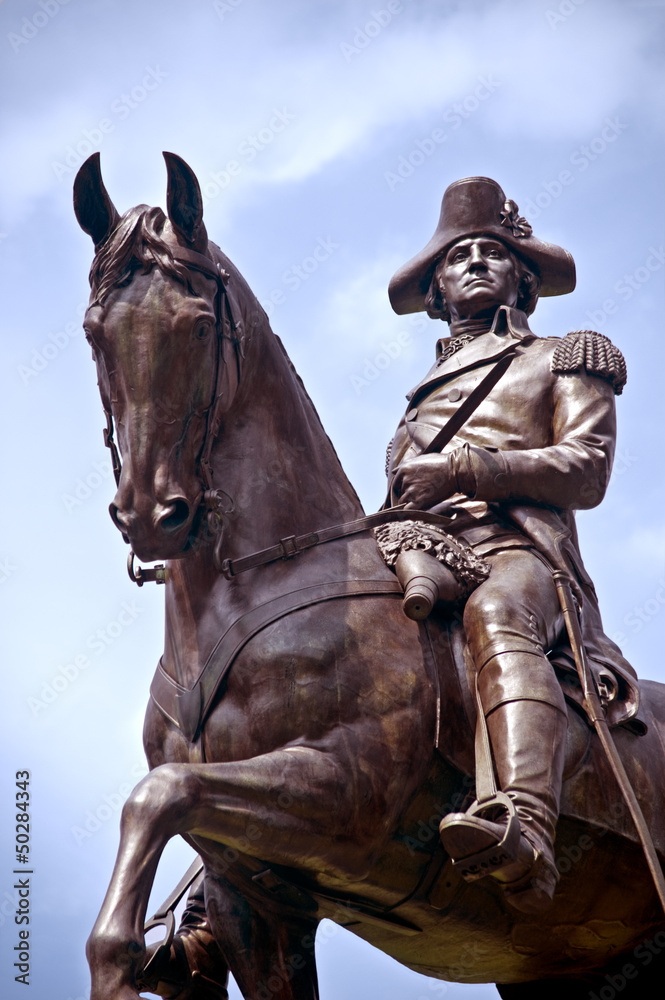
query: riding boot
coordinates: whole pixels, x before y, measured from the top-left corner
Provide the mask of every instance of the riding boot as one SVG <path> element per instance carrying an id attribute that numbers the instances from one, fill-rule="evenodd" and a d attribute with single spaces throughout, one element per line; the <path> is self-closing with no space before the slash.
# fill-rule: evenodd
<path id="1" fill-rule="evenodd" d="M 166 1000 L 228 1000 L 227 984 L 228 968 L 210 928 L 205 906 L 202 879 L 198 879 L 190 891 L 180 925 L 168 950 L 148 976 L 139 974 L 138 983 L 140 989 L 156 993 Z M 148 948 L 146 963 L 159 947 L 154 945 Z"/>
<path id="2" fill-rule="evenodd" d="M 500 788 L 507 797 L 512 818 L 506 815 L 505 806 L 492 799 L 474 804 L 467 814 L 450 814 L 441 821 L 440 831 L 444 846 L 467 881 L 490 876 L 501 882 L 508 902 L 515 908 L 528 913 L 538 912 L 550 906 L 558 878 L 552 851 L 561 790 L 567 720 L 563 695 L 549 663 L 542 657 L 521 651 L 499 654 L 492 658 L 490 671 L 482 670 L 478 680 L 480 698 L 487 714 L 487 727 Z M 524 684 L 530 676 L 531 685 Z"/>
<path id="3" fill-rule="evenodd" d="M 501 705 L 490 714 L 487 721 L 500 787 L 505 790 L 515 807 L 522 832 L 534 852 L 533 865 L 521 875 L 514 871 L 495 876 L 504 883 L 505 895 L 514 907 L 529 913 L 548 907 L 554 893 L 558 879 L 553 847 L 558 816 L 564 763 L 567 717 L 557 706 L 540 702 L 521 700 Z"/>

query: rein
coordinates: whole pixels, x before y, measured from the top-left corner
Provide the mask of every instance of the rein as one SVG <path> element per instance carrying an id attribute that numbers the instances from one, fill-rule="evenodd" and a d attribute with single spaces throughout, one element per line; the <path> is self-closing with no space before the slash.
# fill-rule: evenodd
<path id="1" fill-rule="evenodd" d="M 450 524 L 451 516 L 424 511 L 389 508 L 353 521 L 297 536 L 287 536 L 274 545 L 234 560 L 226 559 L 221 562 L 220 572 L 229 580 L 243 572 L 262 566 L 281 559 L 288 559 L 314 546 L 360 533 L 384 524 L 409 520 L 414 520 L 446 529 Z M 461 558 L 465 555 L 453 538 L 449 537 L 447 543 Z"/>

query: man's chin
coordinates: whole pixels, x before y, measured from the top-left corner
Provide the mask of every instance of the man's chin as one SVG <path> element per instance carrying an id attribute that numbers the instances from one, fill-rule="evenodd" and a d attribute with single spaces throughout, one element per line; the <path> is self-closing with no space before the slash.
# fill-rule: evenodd
<path id="1" fill-rule="evenodd" d="M 466 319 L 478 319 L 488 317 L 492 317 L 498 308 L 505 303 L 497 300 L 496 296 L 488 293 L 489 289 L 480 287 L 473 293 L 465 297 L 464 302 L 459 302 L 458 311 L 461 316 Z"/>

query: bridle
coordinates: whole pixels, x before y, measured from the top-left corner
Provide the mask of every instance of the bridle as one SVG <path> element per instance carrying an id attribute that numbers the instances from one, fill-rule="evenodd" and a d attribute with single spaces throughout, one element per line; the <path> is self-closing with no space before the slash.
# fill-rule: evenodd
<path id="1" fill-rule="evenodd" d="M 209 408 L 204 441 L 198 459 L 196 473 L 204 485 L 202 500 L 207 513 L 208 526 L 215 539 L 213 558 L 216 567 L 221 571 L 221 548 L 225 516 L 233 512 L 233 501 L 223 490 L 214 488 L 211 454 L 223 415 L 231 406 L 239 384 L 241 360 L 244 356 L 244 325 L 237 302 L 227 286 L 231 276 L 220 264 L 198 252 L 180 246 L 171 251 L 172 258 L 216 281 L 214 309 L 216 319 L 217 363 L 214 394 Z M 114 419 L 109 401 L 102 397 L 102 403 L 106 420 L 104 443 L 110 452 L 115 483 L 119 486 L 122 470 L 122 463 L 114 436 Z M 136 566 L 134 553 L 130 550 L 127 566 L 130 579 L 140 587 L 145 582 L 165 583 L 166 578 L 165 566 L 146 567 Z"/>

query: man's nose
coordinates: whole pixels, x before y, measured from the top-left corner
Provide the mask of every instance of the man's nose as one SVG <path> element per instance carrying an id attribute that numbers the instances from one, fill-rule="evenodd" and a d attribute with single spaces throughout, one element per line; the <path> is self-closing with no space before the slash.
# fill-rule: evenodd
<path id="1" fill-rule="evenodd" d="M 468 266 L 469 269 L 477 269 L 478 267 L 485 268 L 487 265 L 484 257 L 479 247 L 476 246 L 472 246 L 469 253 Z"/>

